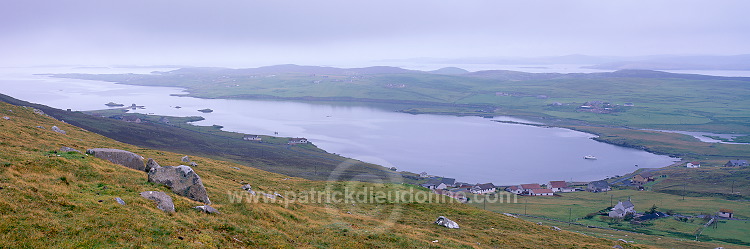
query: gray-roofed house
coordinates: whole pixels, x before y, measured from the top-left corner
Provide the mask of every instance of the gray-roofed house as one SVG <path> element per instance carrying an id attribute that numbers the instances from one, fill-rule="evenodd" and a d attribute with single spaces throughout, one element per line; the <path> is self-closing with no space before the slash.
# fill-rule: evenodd
<path id="1" fill-rule="evenodd" d="M 609 183 L 605 180 L 602 180 L 598 181 L 594 181 L 589 183 L 587 187 L 587 191 L 592 192 L 606 192 L 611 190 Z"/>
<path id="2" fill-rule="evenodd" d="M 496 187 L 491 183 L 486 183 L 484 184 L 478 184 L 474 186 L 470 189 L 470 192 L 476 194 L 484 194 L 491 193 L 496 191 Z"/>
<path id="3" fill-rule="evenodd" d="M 609 213 L 609 217 L 619 218 L 623 217 L 629 213 L 631 213 L 635 214 L 634 205 L 631 201 L 627 200 L 629 201 L 623 201 L 625 202 L 620 201 L 615 205 Z"/>
<path id="4" fill-rule="evenodd" d="M 744 167 L 748 166 L 748 162 L 745 160 L 730 160 L 723 166 L 728 167 Z"/>

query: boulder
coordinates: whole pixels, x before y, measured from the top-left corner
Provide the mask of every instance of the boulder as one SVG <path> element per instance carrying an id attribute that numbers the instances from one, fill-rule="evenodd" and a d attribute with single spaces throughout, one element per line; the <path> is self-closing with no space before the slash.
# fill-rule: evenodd
<path id="1" fill-rule="evenodd" d="M 206 191 L 199 176 L 189 166 L 181 165 L 179 166 L 167 166 L 156 168 L 152 168 L 148 173 L 148 181 L 151 182 L 165 185 L 171 188 L 174 193 L 183 196 L 187 197 L 193 200 L 202 202 L 207 204 L 211 204 Z"/>
<path id="2" fill-rule="evenodd" d="M 153 168 L 158 168 L 162 167 L 154 160 L 155 159 L 149 158 L 146 164 L 146 166 L 145 171 L 148 172 Z"/>
<path id="3" fill-rule="evenodd" d="M 10 120 L 10 117 L 4 116 L 3 119 L 8 120 Z"/>
<path id="4" fill-rule="evenodd" d="M 443 216 L 439 216 L 435 222 L 434 223 L 444 227 L 458 229 L 459 227 L 459 225 L 455 222 Z"/>
<path id="5" fill-rule="evenodd" d="M 182 163 L 183 162 L 189 162 L 191 161 L 187 155 L 181 158 Z"/>
<path id="6" fill-rule="evenodd" d="M 62 147 L 58 150 L 61 152 L 77 152 L 82 154 L 82 152 L 76 149 L 75 149 L 68 147 Z"/>
<path id="7" fill-rule="evenodd" d="M 115 201 L 121 205 L 126 205 L 126 203 L 121 198 L 117 197 L 116 199 L 115 197 Z"/>
<path id="8" fill-rule="evenodd" d="M 63 130 L 56 126 L 52 126 L 51 129 L 52 130 L 59 133 L 64 134 L 66 134 L 66 131 Z"/>
<path id="9" fill-rule="evenodd" d="M 157 203 L 157 207 L 161 210 L 166 212 L 171 213 L 175 212 L 174 205 L 172 200 L 170 196 L 163 192 L 153 191 L 144 191 L 146 192 L 141 192 L 140 195 L 145 198 L 155 201 Z"/>
<path id="10" fill-rule="evenodd" d="M 190 164 L 191 167 L 195 167 L 199 165 L 198 164 L 194 162 L 191 161 Z"/>
<path id="11" fill-rule="evenodd" d="M 98 158 L 105 159 L 113 163 L 117 164 L 122 165 L 129 168 L 134 169 L 141 171 L 147 171 L 143 161 L 143 157 L 131 152 L 123 150 L 116 149 L 102 148 L 95 148 L 93 149 L 88 149 L 86 153 L 93 155 Z"/>
<path id="12" fill-rule="evenodd" d="M 218 210 L 208 205 L 202 205 L 204 206 L 199 206 L 193 207 L 193 208 L 201 211 L 207 213 L 212 214 L 216 214 L 220 213 Z"/>

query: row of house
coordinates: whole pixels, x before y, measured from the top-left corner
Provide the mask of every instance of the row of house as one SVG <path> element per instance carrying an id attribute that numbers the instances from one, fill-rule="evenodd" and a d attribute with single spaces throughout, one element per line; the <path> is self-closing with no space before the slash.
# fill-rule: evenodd
<path id="1" fill-rule="evenodd" d="M 288 140 L 288 144 L 292 145 L 295 144 L 305 144 L 310 142 L 305 138 L 291 138 Z M 262 137 L 258 135 L 244 135 L 243 140 L 250 141 L 262 141 Z"/>
<path id="2" fill-rule="evenodd" d="M 557 192 L 572 192 L 576 191 L 576 188 L 569 186 L 568 182 L 562 181 L 550 181 L 546 188 L 544 188 L 539 184 L 524 184 L 512 186 L 507 187 L 505 190 L 512 193 L 520 195 L 539 196 L 548 196 L 553 195 Z"/>
<path id="3" fill-rule="evenodd" d="M 477 184 L 472 185 L 470 184 L 456 182 L 454 178 L 433 177 L 429 179 L 426 183 L 419 185 L 428 189 L 437 190 L 441 191 L 434 191 L 442 195 L 445 190 L 452 193 L 444 193 L 448 195 L 454 194 L 459 192 L 475 194 L 484 194 L 493 193 L 497 190 L 495 185 L 491 183 Z"/>
<path id="4" fill-rule="evenodd" d="M 736 159 L 738 160 L 730 160 L 725 164 L 722 166 L 727 167 L 746 167 L 749 165 L 747 161 L 748 160 L 742 160 Z M 701 167 L 701 166 L 700 162 L 696 161 L 692 161 L 694 162 L 690 162 L 686 163 L 686 167 L 689 168 L 697 168 Z"/>

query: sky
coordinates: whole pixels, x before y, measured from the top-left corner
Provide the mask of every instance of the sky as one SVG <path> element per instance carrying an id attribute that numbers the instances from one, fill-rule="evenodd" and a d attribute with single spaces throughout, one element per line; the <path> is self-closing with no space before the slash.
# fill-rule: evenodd
<path id="1" fill-rule="evenodd" d="M 341 0 L 16 0 L 2 0 L 0 4 L 0 66 L 71 65 L 176 65 L 244 67 L 281 64 L 330 65 L 352 65 L 392 59 L 423 58 L 522 57 L 555 56 L 575 54 L 625 56 L 674 54 L 683 55 L 733 55 L 750 53 L 750 0 L 495 0 L 391 0 L 363 1 Z"/>

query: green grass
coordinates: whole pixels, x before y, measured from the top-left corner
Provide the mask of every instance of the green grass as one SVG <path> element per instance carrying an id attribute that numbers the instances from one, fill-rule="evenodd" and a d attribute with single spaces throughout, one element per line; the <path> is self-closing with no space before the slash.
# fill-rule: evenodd
<path id="1" fill-rule="evenodd" d="M 647 222 L 641 225 L 632 225 L 625 221 L 612 222 L 602 219 L 600 214 L 586 220 L 587 215 L 601 211 L 620 201 L 631 199 L 637 212 L 644 213 L 654 205 L 658 206 L 657 211 L 677 213 L 687 215 L 714 214 L 721 208 L 733 209 L 738 218 L 745 219 L 750 218 L 750 208 L 745 201 L 735 201 L 723 199 L 719 197 L 684 197 L 670 194 L 648 191 L 624 190 L 616 190 L 603 193 L 578 192 L 568 193 L 561 193 L 557 196 L 538 196 L 534 197 L 518 196 L 518 203 L 480 203 L 470 204 L 476 207 L 500 213 L 508 213 L 525 214 L 565 221 L 573 221 L 592 226 L 609 227 L 652 235 L 681 239 L 693 239 L 696 231 L 706 222 L 701 219 L 691 219 L 687 222 L 677 221 L 671 218 L 665 218 Z M 734 244 L 745 245 L 744 236 L 731 237 L 737 234 L 721 237 L 705 234 L 703 240 L 716 240 Z M 741 222 L 740 232 L 750 228 Z M 737 238 L 740 242 L 730 240 Z"/>

